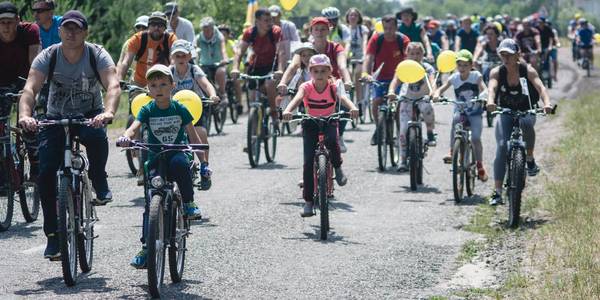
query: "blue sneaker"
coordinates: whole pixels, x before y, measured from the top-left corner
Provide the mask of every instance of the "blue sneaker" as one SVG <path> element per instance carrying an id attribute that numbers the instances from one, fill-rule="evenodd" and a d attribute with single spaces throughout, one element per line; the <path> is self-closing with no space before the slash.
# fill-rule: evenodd
<path id="1" fill-rule="evenodd" d="M 200 190 L 209 190 L 212 184 L 211 178 L 212 172 L 212 170 L 208 167 L 208 163 L 206 162 L 202 162 L 200 168 Z"/>
<path id="2" fill-rule="evenodd" d="M 137 253 L 135 257 L 131 260 L 130 265 L 137 269 L 144 269 L 148 266 L 146 266 L 147 256 L 147 249 L 143 246 L 142 250 Z"/>
<path id="3" fill-rule="evenodd" d="M 193 202 L 189 202 L 191 203 L 184 203 L 184 212 L 187 218 L 187 219 L 192 220 L 201 219 L 201 211 L 199 207 Z"/>
<path id="4" fill-rule="evenodd" d="M 47 235 L 47 244 L 46 248 L 44 252 L 44 258 L 50 259 L 51 260 L 55 260 L 59 258 L 60 258 L 61 254 L 60 253 L 58 235 L 57 237 L 56 233 L 52 233 Z"/>

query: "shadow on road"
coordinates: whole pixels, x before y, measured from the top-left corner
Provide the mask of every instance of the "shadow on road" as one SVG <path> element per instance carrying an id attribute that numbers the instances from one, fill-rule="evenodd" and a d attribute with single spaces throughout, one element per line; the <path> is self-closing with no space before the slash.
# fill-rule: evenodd
<path id="1" fill-rule="evenodd" d="M 439 204 L 442 205 L 447 205 L 466 206 L 475 206 L 486 203 L 486 199 L 480 195 L 474 195 L 470 197 L 463 197 L 462 201 L 458 203 L 455 202 L 453 197 L 449 198 Z"/>
<path id="2" fill-rule="evenodd" d="M 412 191 L 409 186 L 401 186 L 402 190 L 398 190 L 392 192 L 394 193 L 426 193 L 441 194 L 442 192 L 439 188 L 432 186 L 424 185 L 426 186 L 419 186 L 416 191 Z"/>
<path id="3" fill-rule="evenodd" d="M 188 280 L 184 279 L 178 283 L 167 283 L 166 273 L 165 278 L 165 282 L 162 287 L 161 292 L 161 298 L 166 299 L 212 299 L 210 298 L 206 298 L 196 294 L 186 293 L 185 291 L 191 286 L 198 286 L 204 282 L 197 280 Z M 134 286 L 144 291 L 137 294 L 122 295 L 118 299 L 134 299 L 149 298 L 149 292 L 148 285 L 144 284 Z"/>
<path id="4" fill-rule="evenodd" d="M 89 273 L 87 274 L 79 274 L 76 285 L 72 287 L 67 287 L 64 283 L 62 277 L 56 277 L 42 280 L 35 283 L 39 285 L 39 289 L 28 289 L 16 291 L 15 294 L 21 296 L 31 296 L 43 294 L 51 292 L 57 295 L 74 295 L 86 292 L 97 293 L 105 293 L 115 291 L 115 289 L 107 287 L 106 285 L 108 278 L 102 277 L 89 278 L 96 273 Z"/>
<path id="5" fill-rule="evenodd" d="M 327 240 L 320 240 L 320 226 L 314 225 L 310 225 L 314 232 L 302 232 L 303 237 L 282 237 L 282 239 L 287 240 L 310 241 L 316 242 L 324 244 L 329 244 L 352 245 L 364 245 L 362 243 L 346 240 L 344 236 L 338 235 L 336 233 L 332 227 L 328 234 Z"/>
<path id="6" fill-rule="evenodd" d="M 43 226 L 30 223 L 22 223 L 18 223 L 10 227 L 7 231 L 0 233 L 0 238 L 7 239 L 15 237 L 28 238 L 36 236 L 32 233 L 42 228 Z"/>
<path id="7" fill-rule="evenodd" d="M 144 197 L 139 197 L 129 200 L 130 205 L 124 205 L 126 204 L 120 205 L 109 205 L 112 207 L 135 207 L 139 206 L 142 207 L 145 205 L 145 201 Z"/>

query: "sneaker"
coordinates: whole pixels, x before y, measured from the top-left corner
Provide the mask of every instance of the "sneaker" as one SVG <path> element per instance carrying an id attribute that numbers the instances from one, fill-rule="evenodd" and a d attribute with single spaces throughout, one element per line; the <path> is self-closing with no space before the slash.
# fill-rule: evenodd
<path id="1" fill-rule="evenodd" d="M 408 166 L 406 161 L 402 161 L 398 166 L 397 168 L 397 172 L 408 172 L 409 170 Z"/>
<path id="2" fill-rule="evenodd" d="M 535 160 L 533 160 L 527 162 L 527 168 L 528 176 L 532 176 L 531 177 L 535 176 L 539 173 L 540 169 L 536 163 L 535 164 Z"/>
<path id="3" fill-rule="evenodd" d="M 302 136 L 303 132 L 302 126 L 297 126 L 295 130 L 291 135 L 296 136 Z"/>
<path id="4" fill-rule="evenodd" d="M 347 148 L 345 144 L 344 140 L 342 136 L 340 136 L 338 141 L 340 149 L 341 154 L 342 153 L 346 153 L 347 152 Z"/>
<path id="5" fill-rule="evenodd" d="M 489 202 L 491 206 L 494 206 L 503 204 L 503 202 L 501 194 L 496 191 L 495 190 L 489 198 Z"/>
<path id="6" fill-rule="evenodd" d="M 92 200 L 92 204 L 96 206 L 103 206 L 113 201 L 112 197 L 112 193 L 109 189 L 108 191 L 102 192 L 97 192 L 96 195 L 96 199 L 94 199 Z"/>
<path id="7" fill-rule="evenodd" d="M 432 132 L 427 132 L 427 145 L 430 147 L 436 147 L 437 143 L 436 135 Z"/>
<path id="8" fill-rule="evenodd" d="M 137 269 L 144 269 L 148 266 L 146 266 L 147 256 L 147 250 L 144 246 L 134 257 L 131 261 L 130 265 Z"/>
<path id="9" fill-rule="evenodd" d="M 346 185 L 347 181 L 347 177 L 344 174 L 340 166 L 339 168 L 335 168 L 335 179 L 338 185 L 341 186 L 342 186 Z"/>
<path id="10" fill-rule="evenodd" d="M 46 248 L 44 252 L 44 258 L 51 259 L 49 260 L 54 260 L 60 258 L 61 254 L 60 255 L 59 242 L 58 237 L 56 233 L 52 233 L 47 235 L 47 244 Z"/>
<path id="11" fill-rule="evenodd" d="M 446 164 L 451 164 L 452 162 L 452 151 L 451 151 L 443 157 L 443 162 Z"/>
<path id="12" fill-rule="evenodd" d="M 483 182 L 485 182 L 488 180 L 488 176 L 486 171 L 482 163 L 478 161 L 477 164 L 477 169 L 478 179 Z"/>
<path id="13" fill-rule="evenodd" d="M 192 220 L 201 219 L 201 213 L 200 208 L 193 202 L 189 202 L 191 203 L 184 203 L 184 212 L 187 219 Z"/>
<path id="14" fill-rule="evenodd" d="M 377 145 L 377 140 L 376 133 L 374 133 L 371 138 L 370 143 L 371 146 L 373 146 Z"/>
<path id="15" fill-rule="evenodd" d="M 301 217 L 310 217 L 314 216 L 313 202 L 305 202 L 303 209 L 301 213 Z"/>
<path id="16" fill-rule="evenodd" d="M 209 190 L 212 184 L 211 178 L 212 172 L 212 170 L 208 167 L 208 163 L 204 162 L 201 163 L 200 172 L 200 183 L 199 190 Z"/>

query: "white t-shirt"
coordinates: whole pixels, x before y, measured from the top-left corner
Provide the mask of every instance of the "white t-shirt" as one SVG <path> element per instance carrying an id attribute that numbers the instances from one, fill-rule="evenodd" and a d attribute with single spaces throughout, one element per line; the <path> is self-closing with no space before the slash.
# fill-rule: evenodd
<path id="1" fill-rule="evenodd" d="M 184 18 L 180 17 L 179 16 L 179 21 L 177 25 L 176 31 L 175 33 L 178 39 L 182 39 L 187 41 L 191 43 L 193 43 L 195 38 L 195 33 L 193 25 L 190 21 Z M 170 22 L 168 22 L 167 31 L 172 33 L 173 31 L 171 27 Z"/>
<path id="2" fill-rule="evenodd" d="M 426 77 L 419 81 L 415 83 L 409 84 L 403 84 L 400 93 L 400 97 L 405 97 L 409 99 L 414 100 L 421 98 L 429 94 L 430 90 L 427 82 L 426 81 L 430 75 L 435 73 L 435 69 L 429 64 L 423 61 L 422 65 L 426 72 Z"/>
<path id="3" fill-rule="evenodd" d="M 191 90 L 200 96 L 204 95 L 204 92 L 196 82 L 198 78 L 205 77 L 206 75 L 199 66 L 190 64 L 188 64 L 188 69 L 186 72 L 185 76 L 180 77 L 177 72 L 175 66 L 170 67 L 174 82 L 176 84 L 175 88 L 172 93 L 173 95 L 181 90 Z M 192 77 L 191 69 L 194 68 L 194 74 Z"/>
<path id="4" fill-rule="evenodd" d="M 479 83 L 482 78 L 482 74 L 477 71 L 471 71 L 467 79 L 462 81 L 460 74 L 456 72 L 451 75 L 448 80 L 453 86 L 456 97 L 456 101 L 464 102 L 469 101 L 473 99 L 478 97 L 482 91 L 479 90 Z M 480 115 L 483 111 L 482 105 L 479 103 L 468 103 L 465 110 L 469 115 L 479 113 Z"/>
<path id="5" fill-rule="evenodd" d="M 350 50 L 352 53 L 352 58 L 359 59 L 360 59 L 364 56 L 362 45 L 363 47 L 363 36 L 365 33 L 368 34 L 368 28 L 364 25 L 359 25 L 351 29 L 351 35 Z"/>

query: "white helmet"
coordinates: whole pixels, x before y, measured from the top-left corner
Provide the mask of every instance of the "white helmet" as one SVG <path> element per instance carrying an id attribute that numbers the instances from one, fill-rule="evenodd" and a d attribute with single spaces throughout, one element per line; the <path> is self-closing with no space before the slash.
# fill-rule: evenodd
<path id="1" fill-rule="evenodd" d="M 324 8 L 321 12 L 322 16 L 328 19 L 334 19 L 339 18 L 340 14 L 340 10 L 334 7 L 326 7 L 328 8 Z"/>

